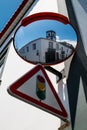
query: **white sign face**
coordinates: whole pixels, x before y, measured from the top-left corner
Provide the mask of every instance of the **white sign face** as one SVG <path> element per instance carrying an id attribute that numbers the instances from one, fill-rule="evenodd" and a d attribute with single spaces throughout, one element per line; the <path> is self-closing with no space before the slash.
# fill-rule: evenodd
<path id="1" fill-rule="evenodd" d="M 37 66 L 23 76 L 10 86 L 8 90 L 10 94 L 20 99 L 38 107 L 45 110 L 46 111 L 59 117 L 64 120 L 68 119 L 67 118 L 67 113 L 60 100 L 57 93 L 56 92 L 49 78 L 44 69 L 41 65 L 37 65 Z"/>

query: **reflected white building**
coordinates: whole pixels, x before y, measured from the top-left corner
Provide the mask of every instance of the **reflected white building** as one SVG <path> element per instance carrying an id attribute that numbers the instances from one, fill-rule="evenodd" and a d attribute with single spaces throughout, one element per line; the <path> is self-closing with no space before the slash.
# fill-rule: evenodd
<path id="1" fill-rule="evenodd" d="M 46 32 L 46 38 L 39 38 L 34 40 L 30 42 L 24 46 L 19 50 L 19 54 L 25 59 L 32 62 L 50 63 L 57 62 L 55 61 L 60 62 L 62 60 L 63 60 L 69 56 L 74 51 L 74 47 L 70 44 L 66 42 L 57 42 L 56 39 L 56 32 L 52 31 L 54 30 L 50 30 Z"/>

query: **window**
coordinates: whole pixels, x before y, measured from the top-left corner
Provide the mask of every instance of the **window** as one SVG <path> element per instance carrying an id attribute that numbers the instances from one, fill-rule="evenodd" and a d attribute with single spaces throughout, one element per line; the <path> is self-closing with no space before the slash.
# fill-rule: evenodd
<path id="1" fill-rule="evenodd" d="M 53 42 L 49 42 L 49 48 L 53 49 Z"/>
<path id="2" fill-rule="evenodd" d="M 36 55 L 39 56 L 39 51 L 38 49 Z"/>
<path id="3" fill-rule="evenodd" d="M 56 45 L 56 49 L 59 50 L 59 44 L 57 43 Z"/>
<path id="4" fill-rule="evenodd" d="M 36 48 L 36 43 L 34 43 L 33 46 L 33 50 L 37 49 Z"/>
<path id="5" fill-rule="evenodd" d="M 29 46 L 26 47 L 27 51 L 28 53 L 29 51 Z"/>

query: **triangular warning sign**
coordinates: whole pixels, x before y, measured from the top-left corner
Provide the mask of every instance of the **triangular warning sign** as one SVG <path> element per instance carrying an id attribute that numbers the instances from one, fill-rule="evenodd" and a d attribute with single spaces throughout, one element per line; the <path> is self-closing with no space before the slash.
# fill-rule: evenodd
<path id="1" fill-rule="evenodd" d="M 20 99 L 27 102 L 40 108 L 46 111 L 59 117 L 64 120 L 67 119 L 67 113 L 60 100 L 57 93 L 56 92 L 47 74 L 42 66 L 43 65 L 37 65 L 37 66 L 23 76 L 10 86 L 8 90 L 10 93 L 12 95 L 19 98 Z"/>

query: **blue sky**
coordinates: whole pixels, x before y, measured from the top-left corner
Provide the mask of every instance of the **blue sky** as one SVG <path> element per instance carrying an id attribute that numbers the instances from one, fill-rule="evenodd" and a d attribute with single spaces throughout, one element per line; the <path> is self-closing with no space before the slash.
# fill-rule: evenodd
<path id="1" fill-rule="evenodd" d="M 51 30 L 55 31 L 56 32 L 57 40 L 61 40 L 76 41 L 77 43 L 77 36 L 75 31 L 71 25 L 69 24 L 66 25 L 62 23 L 55 20 L 38 20 L 40 21 L 36 21 L 24 27 L 23 26 L 19 28 L 15 36 L 15 46 L 18 48 L 20 48 L 29 42 L 36 39 L 41 37 L 46 38 L 46 31 Z"/>
<path id="2" fill-rule="evenodd" d="M 7 22 L 8 24 L 9 19 L 10 19 L 16 10 L 22 2 L 24 0 L 0 0 L 0 33 L 1 31 L 5 26 Z"/>
<path id="3" fill-rule="evenodd" d="M 56 31 L 57 35 L 61 40 L 64 39 L 77 40 L 76 37 L 77 37 L 75 32 L 73 28 L 69 25 L 65 26 L 65 24 L 63 27 L 63 24 L 59 24 L 58 26 L 58 22 L 48 24 L 50 23 L 48 22 L 47 24 L 41 23 L 41 26 L 39 22 L 40 21 L 36 22 L 36 25 L 33 21 L 33 23 L 29 25 L 28 33 L 27 32 L 28 36 L 26 35 L 26 38 L 25 35 L 25 32 L 22 32 L 26 30 L 27 31 L 27 29 L 26 28 L 28 27 L 24 28 L 23 30 L 23 27 L 20 31 L 21 38 L 19 39 L 22 41 L 24 41 L 23 38 L 25 37 L 25 39 L 26 39 L 25 42 L 27 43 L 27 42 L 35 39 L 39 37 L 45 37 L 46 30 L 50 30 L 51 29 L 55 31 Z M 8 22 L 19 6 L 22 2 L 24 0 L 16 0 L 18 1 L 12 0 L 1 0 L 0 3 L 0 31 L 2 31 L 2 30 Z M 23 46 L 21 45 L 26 43 L 19 42 L 22 44 L 20 45 L 17 46 Z M 36 31 L 33 30 L 36 28 Z M 61 28 L 62 25 L 62 30 Z"/>

